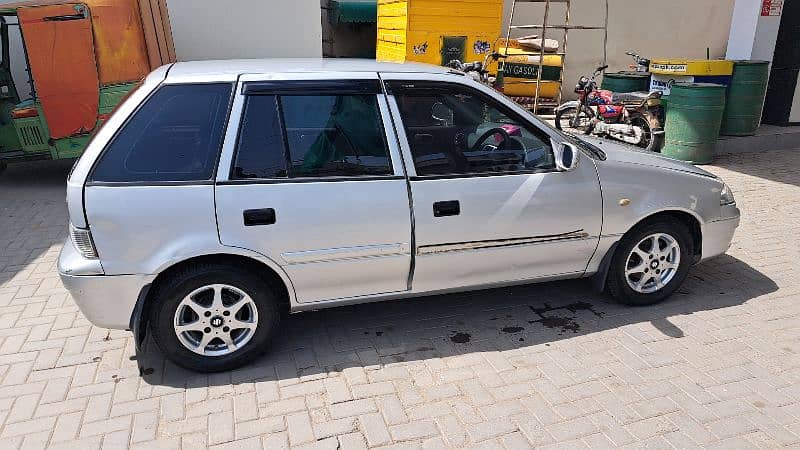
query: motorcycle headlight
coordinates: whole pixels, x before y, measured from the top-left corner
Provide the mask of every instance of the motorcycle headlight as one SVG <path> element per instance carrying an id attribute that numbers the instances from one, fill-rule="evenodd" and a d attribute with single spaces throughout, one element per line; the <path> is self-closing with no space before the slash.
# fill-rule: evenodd
<path id="1" fill-rule="evenodd" d="M 728 185 L 723 183 L 723 187 L 720 194 L 720 205 L 723 206 L 728 205 L 735 204 L 734 196 L 731 190 Z"/>

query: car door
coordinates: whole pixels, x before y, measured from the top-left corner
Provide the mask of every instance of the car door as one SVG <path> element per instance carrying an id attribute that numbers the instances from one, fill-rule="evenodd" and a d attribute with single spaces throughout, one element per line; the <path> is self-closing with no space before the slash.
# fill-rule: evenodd
<path id="1" fill-rule="evenodd" d="M 571 171 L 559 171 L 555 168 L 553 146 L 559 144 L 557 133 L 540 124 L 525 111 L 486 87 L 457 75 L 382 74 L 389 93 L 389 102 L 397 127 L 410 180 L 415 230 L 415 261 L 412 285 L 413 291 L 430 291 L 554 277 L 580 276 L 596 248 L 601 228 L 602 206 L 598 177 L 592 160 L 587 156 Z"/>
<path id="2" fill-rule="evenodd" d="M 293 285 L 299 302 L 311 302 L 404 291 L 408 289 L 408 279 L 411 261 L 411 229 L 408 191 L 396 138 L 390 125 L 387 105 L 376 73 L 338 74 L 335 80 L 328 74 L 302 74 L 241 77 L 232 116 L 242 119 L 228 128 L 238 132 L 238 138 L 226 140 L 217 180 L 216 203 L 220 240 L 225 245 L 246 248 L 268 256 L 285 270 Z"/>

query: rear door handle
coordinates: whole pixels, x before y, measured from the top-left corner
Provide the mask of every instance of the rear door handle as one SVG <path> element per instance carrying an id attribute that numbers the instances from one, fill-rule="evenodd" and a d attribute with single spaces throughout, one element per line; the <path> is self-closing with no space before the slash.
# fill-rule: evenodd
<path id="1" fill-rule="evenodd" d="M 445 201 L 435 202 L 433 206 L 434 217 L 452 216 L 456 216 L 460 214 L 460 204 L 458 200 L 453 200 L 449 201 Z"/>
<path id="2" fill-rule="evenodd" d="M 244 211 L 243 214 L 244 226 L 254 226 L 275 224 L 276 218 L 275 210 L 272 208 L 266 208 L 262 209 L 249 209 Z"/>

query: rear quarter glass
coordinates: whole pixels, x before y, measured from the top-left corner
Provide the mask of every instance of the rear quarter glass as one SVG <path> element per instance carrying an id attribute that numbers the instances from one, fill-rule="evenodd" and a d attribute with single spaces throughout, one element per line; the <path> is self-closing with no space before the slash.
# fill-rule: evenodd
<path id="1" fill-rule="evenodd" d="M 163 85 L 157 89 L 125 123 L 104 150 L 90 176 L 90 182 L 124 183 L 129 182 L 167 182 L 206 181 L 212 178 L 218 157 L 228 116 L 233 85 L 229 83 Z"/>
<path id="2" fill-rule="evenodd" d="M 124 103 L 136 92 L 140 89 L 143 84 L 143 80 L 138 82 L 126 93 L 122 96 L 117 104 L 99 127 L 96 127 L 92 132 L 86 147 L 87 149 L 92 144 L 98 134 L 109 121 L 117 112 Z M 68 179 L 72 178 L 74 171 L 80 159 L 76 159 L 69 173 Z"/>

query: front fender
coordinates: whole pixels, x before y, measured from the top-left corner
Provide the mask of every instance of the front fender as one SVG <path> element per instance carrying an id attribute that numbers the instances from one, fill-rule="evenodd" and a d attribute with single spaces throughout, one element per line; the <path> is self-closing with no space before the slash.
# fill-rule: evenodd
<path id="1" fill-rule="evenodd" d="M 558 106 L 556 112 L 562 112 L 567 109 L 571 107 L 576 108 L 576 109 L 580 107 L 580 102 L 578 101 L 568 101 Z"/>

